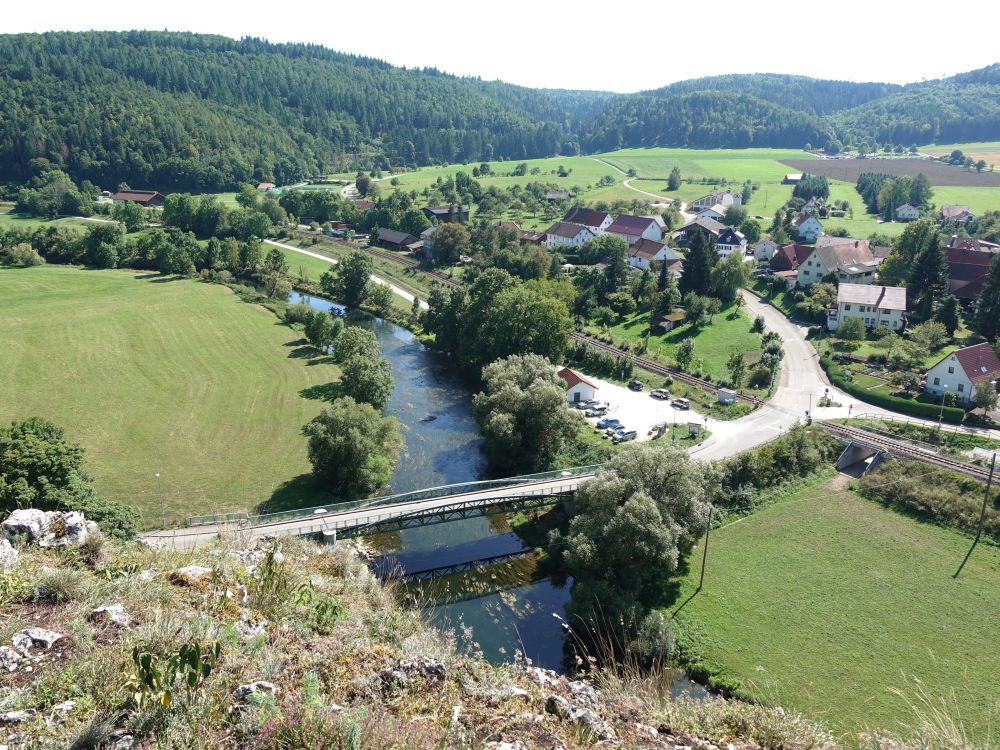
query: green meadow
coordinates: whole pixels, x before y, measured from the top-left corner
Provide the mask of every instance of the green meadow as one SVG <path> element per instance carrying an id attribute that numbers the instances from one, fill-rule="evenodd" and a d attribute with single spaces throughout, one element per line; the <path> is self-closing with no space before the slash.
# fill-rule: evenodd
<path id="1" fill-rule="evenodd" d="M 68 437 L 86 448 L 87 463 L 99 492 L 140 509 L 146 526 L 160 526 L 161 516 L 154 475 L 160 472 L 167 522 L 181 522 L 189 515 L 250 509 L 273 498 L 287 503 L 291 496 L 306 504 L 315 500 L 301 427 L 319 411 L 323 402 L 305 397 L 340 376 L 337 367 L 313 356 L 300 334 L 283 325 L 266 309 L 241 302 L 227 287 L 133 271 L 99 271 L 60 266 L 0 270 L 0 422 L 40 415 L 65 428 Z"/>

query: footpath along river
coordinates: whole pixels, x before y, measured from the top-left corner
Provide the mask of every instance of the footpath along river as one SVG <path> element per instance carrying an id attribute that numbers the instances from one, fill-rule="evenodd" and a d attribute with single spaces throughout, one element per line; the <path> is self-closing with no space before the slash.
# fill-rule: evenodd
<path id="1" fill-rule="evenodd" d="M 494 663 L 513 661 L 519 651 L 535 665 L 563 671 L 565 632 L 562 624 L 572 581 L 539 574 L 534 556 L 526 555 L 468 572 L 440 577 L 429 583 L 407 585 L 408 591 L 438 626 L 454 628 L 466 645 L 473 645 Z M 490 478 L 471 404 L 472 393 L 443 356 L 426 348 L 409 331 L 379 318 L 361 322 L 375 332 L 382 354 L 390 361 L 396 386 L 386 411 L 402 423 L 405 447 L 390 483 L 392 493 Z M 383 535 L 369 540 L 382 555 L 376 562 L 376 570 L 422 571 L 528 550 L 522 540 L 511 529 L 507 515 L 488 518 L 470 518 Z M 291 293 L 289 302 L 305 302 L 315 309 L 343 311 L 342 307 L 323 299 Z M 678 674 L 672 690 L 701 696 L 705 691 Z"/>

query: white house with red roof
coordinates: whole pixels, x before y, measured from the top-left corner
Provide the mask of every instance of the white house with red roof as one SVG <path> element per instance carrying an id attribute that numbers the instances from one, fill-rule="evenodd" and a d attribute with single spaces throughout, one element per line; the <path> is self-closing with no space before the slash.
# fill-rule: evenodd
<path id="1" fill-rule="evenodd" d="M 818 237 L 823 234 L 823 226 L 816 216 L 812 214 L 808 214 L 799 218 L 795 223 L 797 235 L 800 241 L 813 243 L 817 241 Z"/>
<path id="2" fill-rule="evenodd" d="M 977 386 L 985 381 L 995 387 L 1000 374 L 1000 360 L 992 346 L 988 342 L 957 350 L 946 356 L 927 371 L 925 391 L 932 396 L 941 397 L 946 393 L 955 393 L 960 403 L 971 404 Z"/>
<path id="3" fill-rule="evenodd" d="M 545 244 L 548 249 L 552 249 L 557 246 L 578 247 L 597 236 L 591 228 L 583 225 L 562 221 L 558 221 L 545 231 Z"/>
<path id="4" fill-rule="evenodd" d="M 663 238 L 663 232 L 658 222 L 652 218 L 621 214 L 607 228 L 606 233 L 622 237 L 631 245 L 644 238 L 657 242 L 661 242 Z"/>
<path id="5" fill-rule="evenodd" d="M 612 223 L 613 219 L 610 213 L 593 209 L 578 206 L 570 210 L 566 215 L 563 220 L 565 222 L 583 225 L 589 228 L 598 236 L 603 235 Z"/>
<path id="6" fill-rule="evenodd" d="M 566 384 L 566 398 L 569 403 L 575 403 L 595 399 L 598 386 L 581 374 L 568 368 L 564 367 L 556 373 Z"/>
<path id="7" fill-rule="evenodd" d="M 828 310 L 827 329 L 835 332 L 846 319 L 856 317 L 862 319 L 868 329 L 884 325 L 894 331 L 901 331 L 905 324 L 906 298 L 906 288 L 896 287 L 843 283 L 838 286 L 837 306 Z"/>

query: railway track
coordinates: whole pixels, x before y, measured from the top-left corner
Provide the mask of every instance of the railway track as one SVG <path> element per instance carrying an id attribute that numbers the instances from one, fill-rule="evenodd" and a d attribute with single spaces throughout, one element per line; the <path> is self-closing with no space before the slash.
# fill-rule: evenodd
<path id="1" fill-rule="evenodd" d="M 572 335 L 573 340 L 584 343 L 605 352 L 621 356 L 631 356 L 637 366 L 652 373 L 672 378 L 677 381 L 715 393 L 719 390 L 718 386 L 704 380 L 671 369 L 652 360 L 633 355 L 587 334 L 577 332 Z M 744 402 L 755 405 L 761 402 L 754 398 L 741 393 L 737 393 L 737 399 Z"/>
<path id="2" fill-rule="evenodd" d="M 820 427 L 836 437 L 844 438 L 888 452 L 898 457 L 917 460 L 970 476 L 986 482 L 989 477 L 989 471 L 984 468 L 943 456 L 932 451 L 918 447 L 907 442 L 894 439 L 855 427 L 829 422 L 816 422 Z"/>

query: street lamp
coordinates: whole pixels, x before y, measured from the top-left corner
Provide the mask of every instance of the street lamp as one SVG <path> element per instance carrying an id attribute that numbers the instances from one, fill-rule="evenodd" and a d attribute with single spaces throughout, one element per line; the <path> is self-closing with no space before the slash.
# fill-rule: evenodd
<path id="1" fill-rule="evenodd" d="M 947 384 L 944 384 L 942 392 L 942 397 L 939 415 L 939 419 L 938 430 L 940 432 L 942 426 L 943 418 L 943 412 L 945 400 L 946 393 L 948 388 Z"/>

